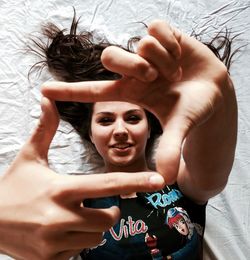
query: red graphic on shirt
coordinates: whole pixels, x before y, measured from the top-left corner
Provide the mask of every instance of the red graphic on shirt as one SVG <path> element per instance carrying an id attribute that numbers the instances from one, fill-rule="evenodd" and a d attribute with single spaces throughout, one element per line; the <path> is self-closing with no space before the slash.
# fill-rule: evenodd
<path id="1" fill-rule="evenodd" d="M 113 227 L 109 230 L 109 231 L 112 236 L 116 241 L 120 241 L 123 238 L 127 238 L 130 236 L 134 236 L 142 233 L 146 233 L 148 231 L 148 227 L 143 220 L 140 220 L 134 221 L 131 216 L 128 216 L 128 220 L 126 221 L 122 218 L 120 221 L 120 227 L 118 232 L 117 233 Z"/>

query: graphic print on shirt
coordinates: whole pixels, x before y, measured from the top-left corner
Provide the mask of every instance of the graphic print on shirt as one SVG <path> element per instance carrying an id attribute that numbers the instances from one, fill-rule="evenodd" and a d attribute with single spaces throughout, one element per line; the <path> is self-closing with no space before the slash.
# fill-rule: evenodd
<path id="1" fill-rule="evenodd" d="M 134 236 L 142 233 L 146 233 L 148 229 L 147 225 L 146 224 L 143 220 L 140 220 L 134 221 L 132 217 L 130 216 L 128 216 L 128 220 L 126 220 L 122 218 L 120 221 L 120 226 L 119 231 L 117 234 L 114 228 L 112 227 L 109 231 L 114 240 L 119 241 L 123 239 L 123 238 L 127 238 L 130 236 Z"/>
<path id="2" fill-rule="evenodd" d="M 154 210 L 158 210 L 162 209 L 165 214 L 166 207 L 172 204 L 173 204 L 182 197 L 183 197 L 182 193 L 179 190 L 175 189 L 170 190 L 168 186 L 167 189 L 170 191 L 167 193 L 163 190 L 156 192 L 152 194 L 148 193 L 146 194 L 145 198 L 148 202 L 146 203 L 149 204 L 154 207 L 153 208 L 151 212 L 152 214 Z"/>
<path id="3" fill-rule="evenodd" d="M 146 234 L 145 239 L 145 241 L 150 250 L 150 254 L 151 254 L 153 260 L 174 259 L 183 259 L 188 256 L 187 255 L 191 254 L 194 249 L 196 248 L 196 244 L 198 241 L 197 232 L 193 223 L 191 222 L 189 217 L 187 213 L 183 208 L 179 207 L 176 207 L 168 209 L 166 217 L 165 224 L 169 226 L 170 229 L 175 228 L 179 233 L 187 238 L 185 246 L 179 250 L 167 256 L 167 258 L 163 257 L 162 253 L 160 252 L 162 251 L 157 248 L 157 236 L 153 235 Z"/>
<path id="4" fill-rule="evenodd" d="M 200 249 L 200 241 L 203 234 L 203 230 L 202 226 L 197 224 L 199 228 L 197 233 L 196 225 L 193 224 L 186 210 L 184 201 L 185 197 L 175 186 L 171 187 L 167 186 L 165 189 L 152 193 L 146 193 L 142 195 L 138 194 L 138 198 L 128 199 L 120 199 L 119 204 L 122 213 L 120 221 L 105 234 L 102 242 L 98 247 L 92 248 L 86 252 L 88 257 L 85 259 L 98 259 L 101 255 L 103 259 L 151 259 L 155 260 L 176 259 L 199 259 Z M 100 201 L 94 207 L 100 207 Z"/>

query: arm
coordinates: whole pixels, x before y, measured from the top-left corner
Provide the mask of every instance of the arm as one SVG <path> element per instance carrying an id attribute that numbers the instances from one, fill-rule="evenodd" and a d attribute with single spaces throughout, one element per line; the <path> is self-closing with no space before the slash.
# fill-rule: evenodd
<path id="1" fill-rule="evenodd" d="M 223 90 L 222 92 L 223 98 L 220 104 L 207 121 L 195 127 L 188 135 L 185 142 L 183 150 L 183 159 L 180 169 L 178 180 L 179 185 L 182 190 L 192 198 L 201 203 L 206 201 L 211 197 L 219 193 L 225 187 L 233 164 L 235 152 L 237 136 L 237 104 L 233 84 L 226 71 L 223 73 L 224 78 Z"/>
<path id="2" fill-rule="evenodd" d="M 227 180 L 233 162 L 236 143 L 237 117 L 237 108 L 233 85 L 223 64 L 205 45 L 193 38 L 188 36 L 160 21 L 155 21 L 148 26 L 148 36 L 140 40 L 136 54 L 129 54 L 124 50 L 114 47 L 109 47 L 104 50 L 102 56 L 102 62 L 107 69 L 123 75 L 123 79 L 115 81 L 70 83 L 58 82 L 45 83 L 42 90 L 44 95 L 57 100 L 92 102 L 103 100 L 125 100 L 139 105 L 147 109 L 157 116 L 163 128 L 163 133 L 156 152 L 156 170 L 162 174 L 167 184 L 177 181 L 183 191 L 186 195 L 199 202 L 204 202 L 210 197 L 222 190 Z M 145 76 L 143 82 L 142 77 L 150 73 L 150 78 Z"/>
<path id="3" fill-rule="evenodd" d="M 0 179 L 0 253 L 6 254 L 16 259 L 61 259 L 68 259 L 82 251 L 82 249 L 94 246 L 101 242 L 103 232 L 109 229 L 119 217 L 119 209 L 115 207 L 107 209 L 89 209 L 81 206 L 83 199 L 133 192 L 139 190 L 154 190 L 163 186 L 163 178 L 153 173 L 142 173 L 138 175 L 125 174 L 121 173 L 76 176 L 58 175 L 48 167 L 47 157 L 48 149 L 56 131 L 59 120 L 56 109 L 50 100 L 44 98 L 42 106 L 43 113 L 38 126 L 30 138 L 19 153 L 5 174 Z"/>

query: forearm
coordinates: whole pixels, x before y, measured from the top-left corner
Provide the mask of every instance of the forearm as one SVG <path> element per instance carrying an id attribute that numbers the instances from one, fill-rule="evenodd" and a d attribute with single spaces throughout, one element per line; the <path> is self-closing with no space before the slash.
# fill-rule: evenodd
<path id="1" fill-rule="evenodd" d="M 204 123 L 192 129 L 186 140 L 183 151 L 183 155 L 189 176 L 195 184 L 197 186 L 204 190 L 214 190 L 216 191 L 222 189 L 226 183 L 233 164 L 236 144 L 237 136 L 237 104 L 233 84 L 228 76 L 222 90 L 222 96 L 223 96 L 221 104 L 216 108 L 212 116 Z"/>

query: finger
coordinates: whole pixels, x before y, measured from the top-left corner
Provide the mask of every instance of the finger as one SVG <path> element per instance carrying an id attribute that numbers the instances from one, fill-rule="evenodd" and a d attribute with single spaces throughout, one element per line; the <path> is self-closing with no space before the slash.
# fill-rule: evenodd
<path id="1" fill-rule="evenodd" d="M 115 46 L 111 46 L 106 48 L 105 49 L 102 53 L 101 60 L 106 69 L 117 73 L 123 75 L 136 78 L 137 79 L 143 81 L 151 81 L 155 80 L 158 74 L 155 68 L 154 68 L 144 59 L 138 55 L 134 53 L 131 53 L 125 50 Z"/>
<path id="2" fill-rule="evenodd" d="M 151 36 L 147 36 L 142 39 L 139 42 L 137 50 L 137 53 L 142 57 L 154 65 L 159 71 L 167 80 L 172 81 L 178 80 L 181 76 L 181 70 L 179 66 L 178 60 L 177 60 L 169 53 L 167 49 L 162 46 L 158 40 Z"/>
<path id="3" fill-rule="evenodd" d="M 118 207 L 114 206 L 110 207 L 110 205 L 105 205 L 109 208 L 97 208 L 99 209 L 93 208 L 81 207 L 78 211 L 76 217 L 72 216 L 72 217 L 73 218 L 68 220 L 68 231 L 95 232 L 93 233 L 99 232 L 103 232 L 108 230 L 117 223 L 118 220 L 120 216 L 120 211 Z"/>
<path id="4" fill-rule="evenodd" d="M 102 242 L 103 238 L 103 232 L 69 232 L 59 238 L 58 237 L 57 244 L 58 242 L 60 248 L 65 250 L 66 249 L 68 248 L 72 250 L 82 250 L 85 248 L 89 248 L 95 246 L 96 246 Z M 99 221 L 100 223 L 100 218 Z"/>
<path id="5" fill-rule="evenodd" d="M 70 230 L 63 233 L 56 239 L 53 240 L 53 251 L 57 251 L 75 249 L 81 249 L 90 247 L 95 246 L 100 243 L 101 243 L 104 231 L 107 231 L 116 224 L 120 216 L 120 212 L 118 207 L 112 207 L 107 209 L 100 209 L 82 208 L 82 221 L 76 224 L 76 222 L 69 226 Z"/>
<path id="6" fill-rule="evenodd" d="M 61 252 L 56 254 L 57 255 L 54 255 L 50 258 L 47 260 L 71 260 L 72 258 L 72 257 L 75 257 L 79 255 L 83 250 L 84 249 L 80 250 L 79 249 L 77 250 L 65 250 Z M 82 259 L 81 256 L 79 259 Z M 74 259 L 76 258 L 73 258 Z M 78 257 L 77 259 L 78 260 Z"/>
<path id="7" fill-rule="evenodd" d="M 50 100 L 46 98 L 43 98 L 41 103 L 42 113 L 38 124 L 32 135 L 25 145 L 23 151 L 23 153 L 31 157 L 37 157 L 37 156 L 43 159 L 47 160 L 48 150 L 52 140 L 56 132 L 59 122 L 59 118 L 57 110 L 54 103 Z"/>
<path id="8" fill-rule="evenodd" d="M 133 78 L 124 77 L 120 80 L 110 81 L 88 81 L 73 83 L 69 83 L 57 81 L 51 82 L 46 82 L 42 87 L 42 91 L 43 95 L 49 98 L 60 101 L 92 102 L 105 101 L 125 101 L 137 104 L 144 107 L 150 111 L 150 106 L 145 103 L 141 95 L 147 94 L 146 84 Z"/>
<path id="9" fill-rule="evenodd" d="M 154 191 L 160 189 L 164 186 L 164 180 L 161 175 L 155 172 L 141 172 L 125 173 L 116 172 L 112 173 L 78 176 L 61 176 L 57 191 L 54 192 L 55 196 L 61 199 L 63 195 L 65 201 L 72 203 L 72 201 L 80 201 L 85 198 L 94 198 L 112 196 L 121 194 L 125 194 L 135 192 L 139 192 Z"/>
<path id="10" fill-rule="evenodd" d="M 120 79 L 115 81 L 89 81 L 69 83 L 57 81 L 51 82 L 45 82 L 43 85 L 41 90 L 43 95 L 49 98 L 60 101 L 65 101 L 88 102 L 106 101 L 115 100 L 120 100 L 122 99 L 119 86 L 120 86 Z"/>
<path id="11" fill-rule="evenodd" d="M 165 180 L 166 184 L 172 184 L 176 181 L 179 170 L 181 155 L 183 142 L 187 134 L 188 129 L 181 118 L 176 117 L 170 119 L 167 123 L 166 127 L 164 128 L 162 136 L 161 136 L 159 144 L 156 151 L 156 167 L 157 171 L 161 174 Z"/>
<path id="12" fill-rule="evenodd" d="M 181 55 L 181 48 L 179 43 L 181 38 L 181 34 L 177 29 L 173 28 L 172 28 L 165 22 L 160 20 L 156 20 L 151 23 L 150 23 L 148 27 L 148 34 L 154 37 L 160 42 L 162 46 L 168 50 L 173 56 L 174 58 L 179 59 Z"/>

